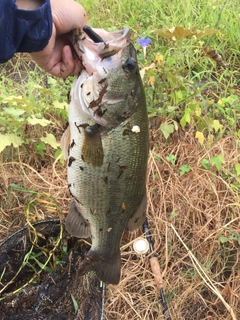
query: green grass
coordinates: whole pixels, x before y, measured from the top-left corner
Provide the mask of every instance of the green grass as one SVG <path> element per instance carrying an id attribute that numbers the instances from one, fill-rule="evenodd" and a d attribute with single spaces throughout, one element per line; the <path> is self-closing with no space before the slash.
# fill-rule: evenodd
<path id="1" fill-rule="evenodd" d="M 128 25 L 138 38 L 144 35 L 151 36 L 154 41 L 153 46 L 156 49 L 166 49 L 163 39 L 156 36 L 156 30 L 160 29 L 165 26 L 170 27 L 180 25 L 185 27 L 198 26 L 200 30 L 206 26 L 213 28 L 217 28 L 221 31 L 221 35 L 210 42 L 218 44 L 222 47 L 228 45 L 230 50 L 234 50 L 235 53 L 239 53 L 239 5 L 238 0 L 226 1 L 191 0 L 181 1 L 173 0 L 175 1 L 144 1 L 140 0 L 132 1 L 113 1 L 87 1 L 81 2 L 87 10 L 90 24 L 95 27 L 110 28 L 112 29 L 121 28 Z"/>

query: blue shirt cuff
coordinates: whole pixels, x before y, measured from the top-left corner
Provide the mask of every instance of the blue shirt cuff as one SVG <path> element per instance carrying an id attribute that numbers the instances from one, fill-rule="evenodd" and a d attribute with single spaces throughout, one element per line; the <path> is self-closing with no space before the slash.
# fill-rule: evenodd
<path id="1" fill-rule="evenodd" d="M 41 7 L 34 10 L 26 10 L 18 9 L 14 0 L 0 0 L 0 31 L 1 29 L 0 38 L 0 63 L 5 62 L 13 56 L 15 52 L 35 52 L 43 50 L 48 43 L 52 33 L 52 17 L 50 4 L 50 0 L 45 0 Z"/>

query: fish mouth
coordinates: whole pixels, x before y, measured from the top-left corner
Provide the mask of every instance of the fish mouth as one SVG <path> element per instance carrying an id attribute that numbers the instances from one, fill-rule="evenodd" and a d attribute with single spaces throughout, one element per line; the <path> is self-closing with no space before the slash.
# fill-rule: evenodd
<path id="1" fill-rule="evenodd" d="M 114 55 L 120 51 L 122 49 L 120 48 L 114 48 L 111 50 L 109 50 L 109 43 L 106 43 L 102 37 L 95 31 L 89 26 L 85 25 L 83 28 L 83 30 L 94 43 L 104 43 L 104 49 L 102 53 L 99 52 L 99 56 L 100 56 L 102 60 L 110 57 Z M 121 37 L 117 39 L 119 40 L 117 41 L 121 41 Z M 124 34 L 123 37 L 125 36 Z"/>
<path id="2" fill-rule="evenodd" d="M 124 49 L 130 42 L 130 33 L 128 28 L 121 30 L 110 32 L 103 29 L 97 28 L 92 28 L 86 25 L 83 28 L 83 32 L 76 30 L 77 40 L 74 44 L 75 51 L 80 58 L 84 56 L 92 60 L 96 63 L 97 57 L 101 60 L 111 57 L 115 55 L 120 51 Z"/>
<path id="3" fill-rule="evenodd" d="M 109 85 L 109 79 L 111 79 L 112 75 L 123 68 L 122 64 L 125 60 L 126 54 L 129 50 L 125 50 L 130 44 L 130 32 L 128 28 L 112 32 L 108 32 L 103 29 L 92 28 L 88 26 L 84 26 L 82 32 L 76 35 L 73 45 L 83 65 L 83 69 L 73 85 L 71 98 L 79 109 L 82 112 L 91 120 L 103 126 L 109 127 L 111 126 L 110 121 L 105 119 L 105 112 L 108 112 L 108 105 L 114 105 L 126 100 L 126 93 L 118 92 L 119 91 L 113 93 Z M 125 66 L 131 68 L 133 62 L 131 61 Z M 108 101 L 107 105 L 104 104 Z"/>
<path id="4" fill-rule="evenodd" d="M 101 42 L 105 44 L 111 44 L 115 43 L 120 42 L 126 38 L 128 35 L 129 37 L 129 29 L 127 28 L 120 30 L 109 32 L 103 29 L 97 28 L 92 28 L 89 26 L 85 25 L 83 28 L 84 33 L 89 37 L 85 39 L 90 39 L 95 43 L 101 43 Z M 131 40 L 129 39 L 128 39 L 129 41 Z"/>

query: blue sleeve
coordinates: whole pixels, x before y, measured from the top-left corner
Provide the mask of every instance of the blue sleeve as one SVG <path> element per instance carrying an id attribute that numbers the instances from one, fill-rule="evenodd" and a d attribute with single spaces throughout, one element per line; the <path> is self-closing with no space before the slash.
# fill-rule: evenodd
<path id="1" fill-rule="evenodd" d="M 50 0 L 45 0 L 41 7 L 40 7 L 35 10 L 22 10 L 17 7 L 14 0 L 0 0 L 0 63 L 3 63 L 7 61 L 17 52 L 36 52 L 42 50 L 47 45 L 52 33 L 52 17 L 50 4 Z"/>

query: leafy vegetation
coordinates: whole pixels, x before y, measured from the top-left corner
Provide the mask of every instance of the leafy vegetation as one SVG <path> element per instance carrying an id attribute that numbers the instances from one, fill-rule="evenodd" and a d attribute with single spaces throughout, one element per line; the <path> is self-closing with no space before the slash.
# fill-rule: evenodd
<path id="1" fill-rule="evenodd" d="M 85 0 L 81 2 L 87 10 L 90 26 L 112 30 L 130 27 L 131 38 L 137 50 L 140 70 L 145 90 L 150 123 L 151 147 L 149 163 L 148 206 L 148 216 L 156 252 L 159 258 L 165 282 L 164 287 L 173 319 L 236 319 L 240 318 L 239 285 L 240 204 L 239 200 L 240 182 L 240 45 L 239 37 L 240 23 L 239 1 L 214 0 L 142 1 Z M 0 205 L 2 212 L 1 224 L 9 234 L 27 219 L 18 211 L 29 212 L 29 220 L 58 215 L 60 207 L 66 213 L 70 195 L 67 190 L 65 166 L 56 160 L 60 158 L 59 142 L 67 117 L 67 95 L 71 87 L 72 77 L 64 81 L 45 74 L 25 55 L 18 55 L 1 67 L 0 90 L 0 152 L 1 193 L 3 200 Z M 147 261 L 136 258 L 129 245 L 124 244 L 123 275 L 119 289 L 109 288 L 108 318 L 127 319 L 160 319 L 162 310 L 154 289 L 153 281 Z M 41 269 L 49 267 L 40 264 L 41 253 L 28 255 L 28 263 Z M 146 56 L 137 40 L 147 38 L 152 42 L 146 47 Z M 71 292 L 73 304 L 77 313 L 79 302 L 76 293 Z M 134 239 L 136 233 L 128 239 Z"/>
<path id="2" fill-rule="evenodd" d="M 26 153 L 34 152 L 42 158 L 44 158 L 44 154 L 48 143 L 55 151 L 56 156 L 60 154 L 59 144 L 53 134 L 47 131 L 53 132 L 56 128 L 60 127 L 62 120 L 67 120 L 67 104 L 66 97 L 71 83 L 69 79 L 64 82 L 63 80 L 57 80 L 50 76 L 43 76 L 39 71 L 38 67 L 34 66 L 34 71 L 29 70 L 27 79 L 19 84 L 14 77 L 7 77 L 2 74 L 0 85 L 1 96 L 0 97 L 1 108 L 0 113 L 0 152 L 12 144 L 14 148 L 23 147 Z"/>

